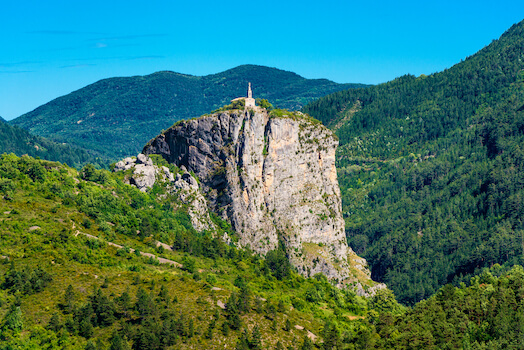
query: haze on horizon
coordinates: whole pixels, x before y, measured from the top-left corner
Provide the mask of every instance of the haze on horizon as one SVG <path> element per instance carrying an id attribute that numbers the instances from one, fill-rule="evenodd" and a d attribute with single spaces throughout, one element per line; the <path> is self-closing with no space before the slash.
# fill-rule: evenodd
<path id="1" fill-rule="evenodd" d="M 382 83 L 405 74 L 430 74 L 448 68 L 487 45 L 515 23 L 523 19 L 524 1 L 502 0 L 496 3 L 485 1 L 460 1 L 421 2 L 413 0 L 393 3 L 386 1 L 353 2 L 328 0 L 320 3 L 312 1 L 268 1 L 263 4 L 246 1 L 213 2 L 209 1 L 190 2 L 153 0 L 146 6 L 135 0 L 72 2 L 52 0 L 44 2 L 33 0 L 4 3 L 0 18 L 2 29 L 0 59 L 0 115 L 9 121 L 51 100 L 104 78 L 150 74 L 163 69 L 193 75 L 213 74 L 244 64 L 258 64 L 291 71 L 307 78 L 325 78 L 341 83 Z"/>

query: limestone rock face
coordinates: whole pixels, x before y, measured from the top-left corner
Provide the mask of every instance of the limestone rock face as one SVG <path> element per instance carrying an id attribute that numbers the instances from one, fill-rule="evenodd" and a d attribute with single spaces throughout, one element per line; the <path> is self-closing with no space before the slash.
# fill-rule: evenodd
<path id="1" fill-rule="evenodd" d="M 303 114 L 289 112 L 289 115 L 273 116 L 258 108 L 254 111 L 228 111 L 178 123 L 150 142 L 143 150 L 143 154 L 160 154 L 168 161 L 195 173 L 200 180 L 204 192 L 212 209 L 224 218 L 229 220 L 240 238 L 240 244 L 262 254 L 276 248 L 280 242 L 284 244 L 291 262 L 303 275 L 308 276 L 321 272 L 331 279 L 343 283 L 356 283 L 356 277 L 370 279 L 364 259 L 357 257 L 347 245 L 344 230 L 344 221 L 341 214 L 341 201 L 335 164 L 335 153 L 338 141 L 332 132 L 318 122 Z"/>

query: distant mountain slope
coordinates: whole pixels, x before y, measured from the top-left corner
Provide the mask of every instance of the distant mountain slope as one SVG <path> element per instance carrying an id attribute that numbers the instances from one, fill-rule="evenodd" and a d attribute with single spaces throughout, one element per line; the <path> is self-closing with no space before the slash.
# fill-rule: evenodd
<path id="1" fill-rule="evenodd" d="M 327 96 L 305 107 L 305 111 L 336 130 L 341 142 L 338 152 L 338 165 L 347 233 L 353 250 L 365 257 L 371 265 L 373 279 L 384 282 L 395 291 L 400 301 L 411 303 L 429 296 L 445 283 L 465 281 L 480 268 L 497 263 L 510 265 L 523 262 L 524 243 L 524 168 L 524 21 L 513 26 L 496 41 L 452 68 L 430 76 L 405 76 L 388 83 L 366 89 L 348 90 Z"/>
<path id="2" fill-rule="evenodd" d="M 254 97 L 267 99 L 276 106 L 291 109 L 300 109 L 303 105 L 329 93 L 349 88 L 364 86 L 359 84 L 339 84 L 323 79 L 306 79 L 294 73 L 262 66 L 245 65 L 220 73 L 202 77 L 192 76 L 171 72 L 159 72 L 146 76 L 141 76 L 104 79 L 67 95 L 56 99 L 10 122 L 39 135 L 51 138 L 58 141 L 76 144 L 116 159 L 124 156 L 137 154 L 145 143 L 178 120 L 195 117 L 229 103 L 231 99 L 240 96 L 245 96 L 248 82 L 252 82 Z"/>
<path id="3" fill-rule="evenodd" d="M 13 153 L 19 156 L 26 154 L 35 157 L 39 157 L 43 159 L 62 162 L 74 166 L 78 167 L 86 163 L 98 164 L 103 166 L 108 163 L 108 159 L 97 157 L 85 150 L 65 144 L 60 144 L 41 137 L 32 135 L 27 131 L 16 126 L 12 126 L 8 124 L 2 119 L 0 122 L 0 154 L 7 153 Z"/>

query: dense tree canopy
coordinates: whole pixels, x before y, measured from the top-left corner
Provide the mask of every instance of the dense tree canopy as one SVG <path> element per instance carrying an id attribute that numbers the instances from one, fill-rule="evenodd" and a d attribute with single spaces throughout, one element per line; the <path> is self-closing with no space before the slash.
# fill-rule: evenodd
<path id="1" fill-rule="evenodd" d="M 521 149 L 524 141 L 524 26 L 522 22 L 511 28 L 499 39 L 464 61 L 442 72 L 417 78 L 409 75 L 379 86 L 335 93 L 307 106 L 305 110 L 335 130 L 340 139 L 337 157 L 347 233 L 350 245 L 370 262 L 373 278 L 385 282 L 395 293 L 400 301 L 411 304 L 432 295 L 442 285 L 467 280 L 483 267 L 497 263 L 511 265 L 522 262 L 524 229 L 522 222 L 524 190 L 524 154 Z"/>

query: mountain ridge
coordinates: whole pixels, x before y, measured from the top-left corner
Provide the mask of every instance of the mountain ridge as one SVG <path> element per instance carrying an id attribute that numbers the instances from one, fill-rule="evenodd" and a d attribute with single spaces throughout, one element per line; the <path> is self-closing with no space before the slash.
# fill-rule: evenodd
<path id="1" fill-rule="evenodd" d="M 291 109 L 299 109 L 307 102 L 331 92 L 346 88 L 368 86 L 359 84 L 339 84 L 321 79 L 306 79 L 295 73 L 268 67 L 252 65 L 243 65 L 220 73 L 203 76 L 195 76 L 167 71 L 163 71 L 144 76 L 120 77 L 103 79 L 71 93 L 53 100 L 9 122 L 10 124 L 20 126 L 38 135 L 88 148 L 117 160 L 125 156 L 137 154 L 145 143 L 160 132 L 179 120 L 193 118 L 229 103 L 232 98 L 245 95 L 248 81 L 252 83 L 255 97 L 267 99 L 276 106 Z"/>

